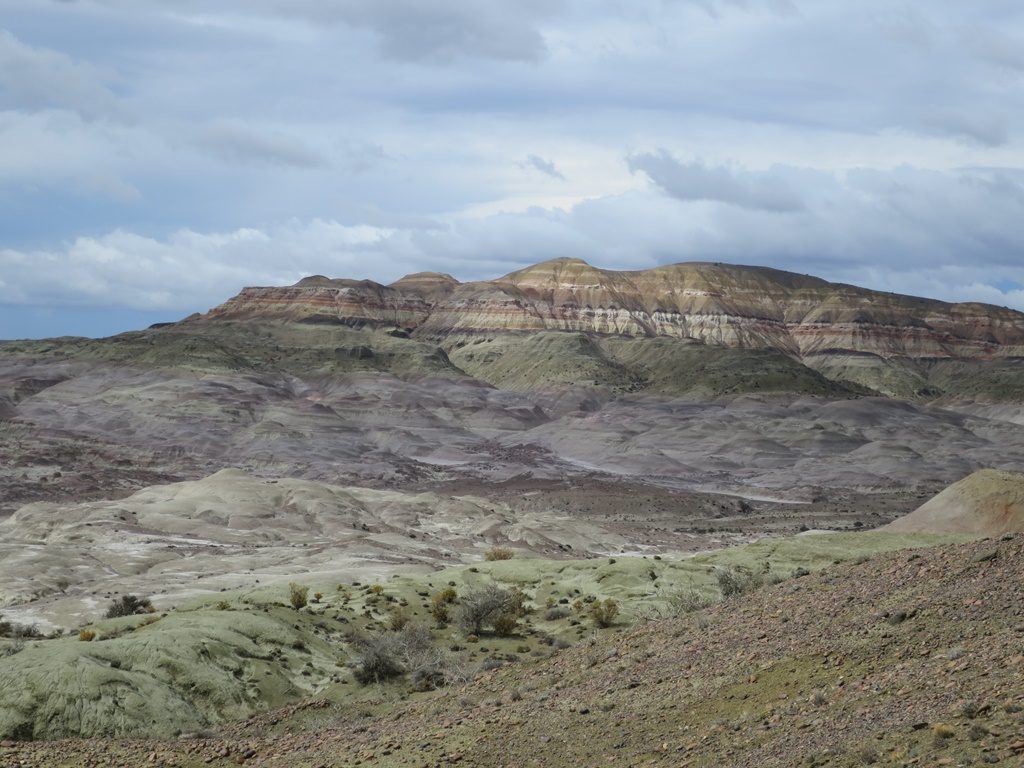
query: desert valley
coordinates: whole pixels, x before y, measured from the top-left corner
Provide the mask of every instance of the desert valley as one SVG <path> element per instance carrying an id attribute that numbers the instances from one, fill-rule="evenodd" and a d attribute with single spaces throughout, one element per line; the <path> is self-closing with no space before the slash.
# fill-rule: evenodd
<path id="1" fill-rule="evenodd" d="M 773 269 L 696 261 L 632 272 L 597 269 L 578 259 L 555 259 L 489 281 L 462 282 L 440 273 L 416 273 L 390 284 L 313 276 L 287 287 L 248 288 L 202 315 L 104 339 L 72 337 L 0 343 L 0 766 L 409 765 L 921 766 L 1019 764 L 1024 747 L 1024 454 L 1024 313 L 980 303 L 954 304 L 864 289 Z"/>

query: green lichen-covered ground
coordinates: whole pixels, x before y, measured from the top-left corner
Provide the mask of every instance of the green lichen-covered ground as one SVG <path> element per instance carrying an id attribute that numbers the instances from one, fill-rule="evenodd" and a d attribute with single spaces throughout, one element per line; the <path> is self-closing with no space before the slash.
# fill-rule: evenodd
<path id="1" fill-rule="evenodd" d="M 811 571 L 845 560 L 864 559 L 883 551 L 950 541 L 951 537 L 897 534 L 854 533 L 800 536 L 683 558 L 638 556 L 569 561 L 511 559 L 449 568 L 425 577 L 401 575 L 378 585 L 308 583 L 310 604 L 300 611 L 288 605 L 288 586 L 282 583 L 205 598 L 170 613 L 98 621 L 86 628 L 97 636 L 85 643 L 75 634 L 48 640 L 0 641 L 15 652 L 0 659 L 0 738 L 50 739 L 71 736 L 138 736 L 166 738 L 214 727 L 220 723 L 320 696 L 347 706 L 358 706 L 376 694 L 354 683 L 350 663 L 358 653 L 357 639 L 385 630 L 395 612 L 431 627 L 439 647 L 458 646 L 459 663 L 471 672 L 486 662 L 536 659 L 550 654 L 554 640 L 577 644 L 599 634 L 619 634 L 636 621 L 666 614 L 666 601 L 690 589 L 709 600 L 719 597 L 716 574 L 721 568 L 739 566 L 784 580 L 800 569 Z M 461 595 L 490 582 L 525 591 L 534 610 L 511 637 L 485 637 L 478 643 L 466 643 L 464 634 L 452 625 L 439 627 L 431 616 L 431 597 L 449 586 Z M 612 628 L 598 630 L 589 616 L 590 601 L 617 600 L 621 612 Z M 407 685 L 392 686 L 392 695 L 408 696 Z M 547 612 L 552 606 L 564 614 L 551 619 Z"/>
<path id="2" fill-rule="evenodd" d="M 0 762 L 53 766 L 154 764 L 190 768 L 206 765 L 372 766 L 480 766 L 631 765 L 757 768 L 892 766 L 1019 765 L 1024 751 L 1024 607 L 1024 538 L 1019 536 L 888 552 L 766 587 L 684 616 L 617 628 L 532 663 L 508 663 L 463 686 L 407 699 L 397 686 L 380 688 L 359 705 L 347 706 L 329 697 L 271 712 L 226 727 L 219 737 L 165 741 L 86 740 L 0 746 Z"/>

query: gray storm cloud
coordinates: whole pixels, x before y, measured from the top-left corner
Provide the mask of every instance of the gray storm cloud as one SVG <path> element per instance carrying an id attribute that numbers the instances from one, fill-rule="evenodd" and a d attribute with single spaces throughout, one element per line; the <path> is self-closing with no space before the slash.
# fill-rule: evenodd
<path id="1" fill-rule="evenodd" d="M 375 0 L 78 0 L 70 2 L 7 1 L 0 32 L 0 304 L 41 306 L 71 319 L 75 307 L 159 306 L 177 313 L 206 308 L 247 283 L 285 281 L 304 271 L 390 280 L 410 271 L 441 270 L 467 279 L 491 277 L 530 262 L 569 254 L 615 269 L 699 258 L 762 264 L 890 289 L 1022 306 L 1024 193 L 1023 6 L 997 2 L 950 4 L 774 0 L 499 0 L 461 1 Z"/>

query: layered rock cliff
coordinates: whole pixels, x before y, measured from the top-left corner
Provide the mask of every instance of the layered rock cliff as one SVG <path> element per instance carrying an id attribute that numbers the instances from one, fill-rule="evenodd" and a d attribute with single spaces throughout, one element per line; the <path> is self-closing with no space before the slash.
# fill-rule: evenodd
<path id="1" fill-rule="evenodd" d="M 510 332 L 560 331 L 631 337 L 667 337 L 695 339 L 713 345 L 751 349 L 774 349 L 801 359 L 856 355 L 921 360 L 1002 360 L 1024 357 L 1024 312 L 975 303 L 955 304 L 874 291 L 773 269 L 709 263 L 683 263 L 639 271 L 604 271 L 577 259 L 559 259 L 538 264 L 491 281 L 460 283 L 449 275 L 418 272 L 387 286 L 371 282 L 310 277 L 289 288 L 246 288 L 239 295 L 199 318 L 199 322 L 223 319 L 268 319 L 403 329 L 424 338 L 444 339 Z"/>

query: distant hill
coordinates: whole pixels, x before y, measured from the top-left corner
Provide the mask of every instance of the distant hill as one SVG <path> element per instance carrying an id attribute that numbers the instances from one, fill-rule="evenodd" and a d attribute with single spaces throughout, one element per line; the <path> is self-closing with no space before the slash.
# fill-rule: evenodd
<path id="1" fill-rule="evenodd" d="M 978 303 L 956 304 L 875 291 L 773 269 L 700 262 L 663 266 L 641 271 L 604 271 L 577 259 L 555 259 L 488 281 L 461 283 L 449 274 L 426 272 L 409 275 L 387 286 L 372 281 L 310 276 L 288 287 L 251 287 L 204 314 L 103 340 L 68 338 L 0 343 L 0 356 L 163 369 L 333 377 L 360 374 L 477 379 L 498 388 L 522 391 L 596 390 L 613 394 L 636 393 L 703 398 L 749 394 L 778 394 L 844 397 L 877 394 L 905 399 L 992 403 L 1024 403 L 1024 313 Z"/>
<path id="2" fill-rule="evenodd" d="M 946 489 L 913 512 L 889 524 L 884 529 L 899 532 L 976 534 L 990 536 L 1024 532 L 1024 474 L 993 470 L 980 470 Z"/>
<path id="3" fill-rule="evenodd" d="M 776 369 L 788 359 L 854 391 L 864 387 L 887 395 L 905 397 L 961 396 L 1000 400 L 1024 399 L 1024 313 L 979 303 L 956 304 L 865 289 L 773 269 L 700 262 L 676 264 L 639 271 L 600 270 L 579 259 L 555 259 L 488 281 L 461 283 L 447 274 L 417 273 L 385 286 L 374 282 L 309 277 L 290 287 L 249 288 L 190 323 L 201 324 L 222 321 L 278 321 L 377 329 L 438 343 L 460 367 L 493 384 L 518 388 L 585 383 L 622 389 L 679 390 L 666 385 L 666 364 L 671 372 L 675 347 L 656 346 L 664 355 L 634 354 L 572 342 L 557 353 L 556 376 L 533 358 L 525 369 L 520 359 L 524 342 L 535 334 L 557 332 L 592 338 L 667 339 L 719 349 L 757 350 L 777 354 L 774 358 L 738 358 L 756 376 L 761 361 Z M 830 388 L 797 373 L 743 390 L 823 392 Z M 500 369 L 515 368 L 514 378 Z"/>

